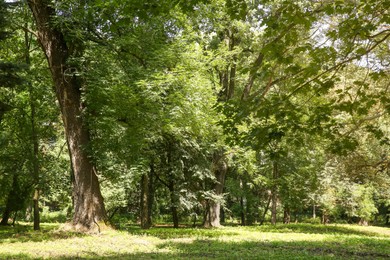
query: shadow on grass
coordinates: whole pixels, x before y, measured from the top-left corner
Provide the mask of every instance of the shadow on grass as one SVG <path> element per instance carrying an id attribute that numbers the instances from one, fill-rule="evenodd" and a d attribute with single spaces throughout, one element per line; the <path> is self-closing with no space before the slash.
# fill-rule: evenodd
<path id="1" fill-rule="evenodd" d="M 126 231 L 133 235 L 145 235 L 157 237 L 161 239 L 179 238 L 190 237 L 202 237 L 215 238 L 223 236 L 231 236 L 240 235 L 239 231 L 232 231 L 231 229 L 227 230 L 221 229 L 199 228 L 191 228 L 187 227 L 175 228 L 168 226 L 156 226 L 150 229 L 142 229 L 138 226 L 134 225 L 130 225 L 121 230 Z"/>
<path id="2" fill-rule="evenodd" d="M 238 226 L 233 227 L 227 226 L 227 228 L 216 229 L 183 227 L 176 229 L 172 227 L 162 226 L 157 226 L 147 230 L 143 229 L 135 225 L 129 225 L 121 229 L 135 235 L 148 235 L 157 237 L 163 239 L 171 238 L 194 237 L 200 236 L 205 237 L 214 237 L 239 235 L 240 230 L 245 230 L 253 232 L 293 233 L 320 234 L 356 235 L 360 236 L 377 237 L 389 237 L 387 236 L 373 231 L 365 230 L 360 230 L 345 226 L 339 225 L 325 225 L 303 224 L 281 224 L 279 225 L 249 226 L 244 227 Z M 237 231 L 233 231 L 233 229 L 237 229 Z"/>
<path id="3" fill-rule="evenodd" d="M 205 239 L 203 240 L 195 240 L 191 242 L 176 242 L 168 241 L 158 246 L 159 251 L 143 253 L 127 254 L 114 253 L 110 255 L 98 256 L 97 259 L 390 259 L 390 251 L 377 251 L 369 247 L 370 241 L 355 241 L 360 244 L 347 244 L 321 241 L 309 242 L 285 242 L 280 241 L 268 242 L 245 241 L 241 242 L 227 242 Z M 378 246 L 386 246 L 384 243 Z M 65 258 L 56 258 L 60 260 Z"/>
<path id="4" fill-rule="evenodd" d="M 365 230 L 360 230 L 345 226 L 339 225 L 325 225 L 303 224 L 283 224 L 279 225 L 274 226 L 270 225 L 260 226 L 255 228 L 260 232 L 266 232 L 289 233 L 295 233 L 318 234 L 328 234 L 349 235 L 354 235 L 374 237 L 381 236 L 386 236 L 376 232 Z"/>
<path id="5" fill-rule="evenodd" d="M 31 225 L 18 224 L 14 226 L 0 226 L 0 245 L 5 242 L 9 243 L 20 242 L 33 242 L 52 241 L 62 239 L 66 239 L 74 237 L 81 237 L 86 235 L 79 233 L 60 230 L 58 225 L 41 225 L 41 230 L 37 231 L 34 231 Z"/>

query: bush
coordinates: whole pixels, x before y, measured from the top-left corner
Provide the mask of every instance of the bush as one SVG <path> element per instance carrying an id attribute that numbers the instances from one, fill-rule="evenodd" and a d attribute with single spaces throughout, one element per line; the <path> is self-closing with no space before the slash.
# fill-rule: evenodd
<path id="1" fill-rule="evenodd" d="M 321 220 L 318 216 L 317 218 L 307 218 L 302 221 L 303 223 L 316 224 L 321 224 Z"/>
<path id="2" fill-rule="evenodd" d="M 67 209 L 65 209 L 61 211 L 54 211 L 50 212 L 48 208 L 49 207 L 44 207 L 40 217 L 40 221 L 42 222 L 51 223 L 64 223 L 68 220 L 67 215 Z"/>

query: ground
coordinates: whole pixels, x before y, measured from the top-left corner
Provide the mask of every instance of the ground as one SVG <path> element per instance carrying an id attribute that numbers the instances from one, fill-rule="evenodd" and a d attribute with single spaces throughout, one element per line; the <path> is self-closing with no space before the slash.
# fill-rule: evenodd
<path id="1" fill-rule="evenodd" d="M 390 259 L 390 229 L 383 227 L 364 227 L 352 225 L 329 225 L 299 224 L 253 227 L 225 227 L 218 229 L 184 228 L 175 229 L 168 227 L 156 227 L 146 231 L 130 225 L 120 230 L 106 230 L 97 235 L 88 235 L 61 230 L 59 224 L 42 224 L 42 231 L 33 231 L 31 225 L 21 224 L 14 227 L 0 227 L 0 259 Z"/>

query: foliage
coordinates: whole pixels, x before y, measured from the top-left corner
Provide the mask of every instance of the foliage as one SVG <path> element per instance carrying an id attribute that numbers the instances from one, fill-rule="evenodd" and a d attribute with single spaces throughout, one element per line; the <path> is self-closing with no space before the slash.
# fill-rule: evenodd
<path id="1" fill-rule="evenodd" d="M 390 136 L 389 123 L 389 30 L 388 1 L 380 0 L 360 1 L 250 1 L 246 0 L 136 1 L 52 1 L 56 14 L 49 24 L 64 35 L 67 54 L 65 78 L 80 80 L 82 118 L 91 138 L 82 149 L 88 152 L 88 158 L 96 167 L 109 215 L 120 222 L 139 219 L 142 176 L 153 170 L 153 220 L 167 220 L 175 209 L 183 221 L 196 216 L 207 216 L 208 202 L 213 201 L 222 204 L 226 223 L 256 224 L 268 220 L 271 197 L 276 205 L 277 215 L 290 214 L 293 222 L 303 220 L 315 222 L 340 221 L 352 223 L 378 220 L 389 223 L 390 206 L 389 153 Z M 1 1 L 0 10 L 0 209 L 4 209 L 9 199 L 15 207 L 13 211 L 25 211 L 29 206 L 33 188 L 40 190 L 45 208 L 43 219 L 50 220 L 53 211 L 63 213 L 54 217 L 66 221 L 75 195 L 71 194 L 72 176 L 67 143 L 54 93 L 44 55 L 40 52 L 30 11 L 25 3 L 12 4 Z M 226 163 L 226 181 L 218 182 L 214 157 L 217 152 L 222 153 Z M 319 252 L 327 257 L 334 248 L 330 242 L 329 249 Z M 307 253 L 318 253 L 316 241 Z M 345 251 L 335 249 L 339 257 L 346 257 Z M 217 183 L 224 186 L 221 192 L 215 192 Z M 273 247 L 285 251 L 280 241 Z M 37 164 L 39 177 L 32 171 Z M 224 243 L 217 244 L 215 249 L 220 250 Z M 181 245 L 183 251 L 192 247 Z M 367 252 L 357 256 L 372 256 Z M 279 257 L 275 250 L 269 254 Z"/>

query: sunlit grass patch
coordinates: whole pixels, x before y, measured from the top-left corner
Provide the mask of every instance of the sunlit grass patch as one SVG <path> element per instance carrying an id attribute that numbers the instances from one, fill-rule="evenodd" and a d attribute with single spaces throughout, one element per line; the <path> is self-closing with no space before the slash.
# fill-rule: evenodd
<path id="1" fill-rule="evenodd" d="M 43 231 L 32 231 L 30 226 L 11 227 L 1 228 L 0 259 L 62 259 L 66 258 L 107 259 L 265 259 L 383 259 L 390 258 L 390 237 L 386 228 L 367 227 L 363 228 L 346 225 L 340 226 L 332 225 L 326 226 L 306 224 L 283 225 L 254 227 L 224 227 L 219 229 L 185 228 L 174 229 L 170 227 L 159 227 L 148 230 L 142 230 L 137 227 L 131 227 L 124 230 L 107 230 L 97 235 L 85 235 L 70 233 L 56 229 L 57 226 L 49 226 L 43 225 Z"/>

